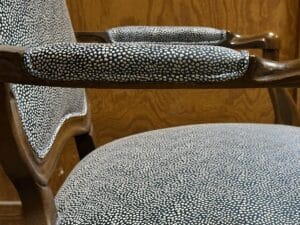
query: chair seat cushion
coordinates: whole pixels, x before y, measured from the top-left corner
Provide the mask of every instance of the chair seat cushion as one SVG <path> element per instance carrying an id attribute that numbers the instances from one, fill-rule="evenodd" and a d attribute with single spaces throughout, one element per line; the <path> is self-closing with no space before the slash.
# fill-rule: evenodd
<path id="1" fill-rule="evenodd" d="M 213 124 L 181 127 L 154 131 L 141 134 L 119 140 L 106 145 L 93 152 L 79 163 L 61 188 L 56 198 L 56 202 L 58 210 L 58 225 L 109 224 L 154 224 L 165 225 L 182 224 L 191 225 L 212 224 L 225 225 L 232 224 L 255 225 L 265 225 L 300 224 L 300 129 L 295 127 L 272 125 L 232 124 Z"/>

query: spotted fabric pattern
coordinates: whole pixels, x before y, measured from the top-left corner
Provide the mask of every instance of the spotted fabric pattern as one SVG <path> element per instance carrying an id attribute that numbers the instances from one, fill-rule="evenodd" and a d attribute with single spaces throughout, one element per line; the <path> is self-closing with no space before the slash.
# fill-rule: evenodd
<path id="1" fill-rule="evenodd" d="M 100 148 L 87 157 L 76 167 L 62 187 L 56 197 L 56 202 L 58 210 L 58 225 L 112 224 L 117 225 L 129 224 L 142 225 L 206 225 L 210 224 L 215 225 L 241 224 L 246 225 L 293 225 L 300 224 L 300 129 L 295 127 L 271 125 L 235 124 L 211 124 L 190 126 L 154 131 L 122 139 L 111 143 Z"/>
<path id="2" fill-rule="evenodd" d="M 169 44 L 190 44 L 195 45 L 199 44 L 204 45 L 218 45 L 222 43 L 226 40 L 227 36 L 227 32 L 224 30 L 206 27 L 179 27 L 157 26 L 128 26 L 124 27 L 118 27 L 110 29 L 107 32 L 112 42 L 142 42 L 140 43 L 149 42 Z"/>
<path id="3" fill-rule="evenodd" d="M 129 44 L 120 43 L 110 44 L 73 44 L 68 43 L 64 44 L 47 45 L 43 47 L 31 48 L 25 54 L 25 64 L 27 69 L 30 74 L 36 77 L 52 80 L 83 81 L 128 82 L 216 82 L 232 80 L 242 77 L 248 69 L 249 59 L 249 54 L 245 51 L 241 52 L 226 48 L 215 46 L 198 46 L 143 44 L 137 44 L 133 43 Z"/>
<path id="4" fill-rule="evenodd" d="M 81 116 L 86 114 L 86 102 L 85 91 L 82 89 L 77 89 L 41 87 L 25 85 L 14 85 L 10 85 L 13 95 L 14 95 L 25 133 L 32 148 L 38 157 L 43 158 L 47 155 L 60 128 L 66 119 L 77 116 Z M 76 42 L 64 0 L 0 0 L 0 45 L 6 45 L 19 46 L 29 48 L 50 44 L 64 42 Z"/>

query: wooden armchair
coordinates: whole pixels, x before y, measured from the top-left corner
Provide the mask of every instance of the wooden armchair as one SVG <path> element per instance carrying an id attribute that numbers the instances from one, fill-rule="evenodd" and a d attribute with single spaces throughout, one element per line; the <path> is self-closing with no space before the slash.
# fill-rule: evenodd
<path id="1" fill-rule="evenodd" d="M 278 57 L 279 41 L 276 35 L 270 34 L 247 37 L 224 31 L 210 28 L 171 27 L 124 27 L 98 33 L 77 33 L 78 40 L 92 42 L 108 42 L 112 43 L 77 44 L 67 13 L 64 0 L 18 2 L 5 0 L 0 5 L 2 19 L 0 33 L 0 162 L 19 193 L 27 225 L 112 224 L 297 224 L 300 220 L 300 181 L 299 177 L 300 133 L 297 127 L 278 125 L 232 124 L 211 124 L 180 127 L 149 132 L 122 139 L 96 149 L 91 136 L 91 122 L 84 88 L 217 88 L 258 87 L 279 88 L 270 90 L 278 122 L 294 125 L 299 125 L 299 117 L 295 103 L 284 87 L 299 87 L 300 61 L 277 62 L 269 60 Z M 66 141 L 75 136 L 79 153 L 83 160 L 77 165 L 55 197 L 51 191 L 48 184 Z M 262 48 L 266 59 L 248 55 L 247 51 L 237 51 L 230 48 Z"/>

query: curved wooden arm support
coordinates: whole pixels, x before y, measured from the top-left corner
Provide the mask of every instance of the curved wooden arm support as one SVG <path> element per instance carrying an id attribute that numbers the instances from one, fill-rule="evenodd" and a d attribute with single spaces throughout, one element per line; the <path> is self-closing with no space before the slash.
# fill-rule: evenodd
<path id="1" fill-rule="evenodd" d="M 256 49 L 260 49 L 279 50 L 280 46 L 280 42 L 279 37 L 275 34 L 271 32 L 265 34 L 257 35 L 249 35 L 247 36 L 236 34 L 232 32 L 228 31 L 226 34 L 227 39 L 223 41 L 220 45 L 221 46 L 232 48 L 237 48 L 235 49 L 241 48 L 250 49 L 248 48 Z M 78 42 L 89 43 L 93 42 L 100 43 L 110 43 L 112 42 L 110 38 L 108 33 L 104 31 L 105 32 L 76 32 L 75 34 Z"/>
<path id="2" fill-rule="evenodd" d="M 20 48 L 13 48 L 5 46 L 0 48 L 0 82 L 9 83 L 16 83 L 36 85 L 49 86 L 74 87 L 111 88 L 129 88 L 133 89 L 140 88 L 144 89 L 159 88 L 249 88 L 272 87 L 296 87 L 300 86 L 300 59 L 282 62 L 278 62 L 265 59 L 254 56 L 250 56 L 250 61 L 249 68 L 244 77 L 236 80 L 221 82 L 180 83 L 168 83 L 164 82 L 150 83 L 145 82 L 131 83 L 112 83 L 97 81 L 78 80 L 78 81 L 47 80 L 34 77 L 28 73 L 25 69 L 23 61 L 24 53 L 24 49 Z"/>
<path id="3" fill-rule="evenodd" d="M 23 65 L 23 50 L 19 49 L 9 49 L 9 52 L 6 47 L 4 49 L 0 48 L 0 82 L 9 83 L 18 83 L 36 85 L 51 86 L 72 87 L 113 88 L 129 88 L 133 89 L 140 88 L 146 89 L 157 88 L 248 88 L 271 87 L 296 87 L 300 86 L 300 59 L 283 62 L 277 62 L 253 56 L 251 56 L 249 68 L 245 76 L 240 79 L 224 82 L 178 83 L 165 83 L 161 82 L 153 83 L 142 82 L 134 83 L 110 83 L 98 81 L 90 81 L 84 80 L 72 81 L 46 80 L 34 77 L 27 73 Z"/>
<path id="4" fill-rule="evenodd" d="M 0 108 L 0 128 L 0 136 L 5 138 L 6 141 L 0 143 L 0 148 L 1 154 L 0 161 L 17 188 L 24 208 L 24 212 L 27 224 L 34 225 L 52 225 L 56 219 L 56 211 L 52 193 L 48 186 L 49 180 L 56 165 L 58 156 L 61 152 L 66 139 L 69 137 L 88 133 L 90 130 L 90 120 L 86 118 L 75 118 L 64 126 L 60 131 L 58 136 L 62 137 L 54 143 L 54 150 L 50 152 L 46 159 L 42 160 L 37 159 L 32 153 L 32 151 L 23 151 L 29 148 L 26 137 L 22 131 L 20 122 L 13 97 L 9 93 L 8 85 L 2 83 L 17 83 L 48 86 L 77 87 L 112 88 L 141 88 L 145 89 L 154 88 L 222 88 L 261 87 L 293 87 L 300 86 L 300 59 L 298 60 L 283 62 L 276 62 L 252 56 L 250 62 L 249 69 L 243 78 L 236 80 L 226 82 L 212 83 L 140 83 L 108 83 L 88 81 L 53 81 L 36 78 L 28 74 L 24 66 L 24 49 L 10 46 L 0 46 L 0 101 L 6 103 L 6 107 Z M 236 48 L 261 48 L 272 51 L 277 50 L 278 46 L 272 35 L 268 38 L 260 37 L 244 37 L 235 35 L 231 37 L 230 41 L 224 46 Z M 299 116 L 292 110 L 295 105 L 291 98 L 287 98 L 286 92 L 281 88 L 282 92 L 277 91 L 276 99 L 284 104 L 277 106 L 281 108 L 287 107 L 286 116 L 291 124 L 296 122 L 300 124 Z M 97 42 L 107 42 L 105 34 L 94 33 L 89 36 L 89 43 L 93 39 Z M 78 142 L 82 138 L 90 138 L 87 136 L 82 136 L 76 139 Z M 93 149 L 93 144 L 90 140 L 89 144 Z M 9 162 L 16 162 L 13 164 Z"/>
<path id="5" fill-rule="evenodd" d="M 234 32 L 227 31 L 226 38 L 220 45 L 221 46 L 237 49 L 263 49 L 263 57 L 267 59 L 278 60 L 279 56 L 280 42 L 279 36 L 271 32 L 259 35 L 241 35 L 233 33 Z M 286 116 L 287 109 L 292 112 L 294 112 L 289 115 L 298 115 L 298 119 L 300 116 L 296 103 L 290 95 L 288 91 L 284 90 L 280 90 L 277 88 L 269 88 L 269 93 L 272 103 L 275 115 L 275 123 L 282 123 L 286 124 L 295 125 L 295 123 L 290 123 L 290 118 L 295 116 Z M 76 35 L 78 42 L 86 42 L 107 43 L 111 42 L 108 33 L 104 32 L 77 32 Z"/>
<path id="6" fill-rule="evenodd" d="M 283 88 L 270 88 L 269 91 L 270 96 L 273 103 L 274 110 L 275 114 L 276 123 L 279 124 L 291 125 L 296 126 L 300 126 L 300 116 L 297 104 L 294 99 L 289 89 Z"/>
<path id="7" fill-rule="evenodd" d="M 260 83 L 266 82 L 265 83 L 272 81 L 272 82 L 276 82 L 286 80 L 290 80 L 287 82 L 294 82 L 296 83 L 300 81 L 300 59 L 293 60 L 289 61 L 278 62 L 270 60 L 257 57 L 256 57 L 252 63 L 253 67 L 254 80 Z"/>
<path id="8" fill-rule="evenodd" d="M 240 49 L 242 48 L 247 49 L 254 49 L 275 50 L 279 50 L 280 48 L 280 41 L 279 36 L 271 32 L 263 34 L 257 35 L 241 35 L 233 33 L 229 31 L 227 33 L 227 38 L 221 45 L 225 47 Z"/>

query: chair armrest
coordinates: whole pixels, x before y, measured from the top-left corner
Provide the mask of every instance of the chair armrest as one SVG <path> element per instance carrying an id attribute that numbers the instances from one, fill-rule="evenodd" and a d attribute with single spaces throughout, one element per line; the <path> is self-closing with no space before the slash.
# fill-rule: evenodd
<path id="1" fill-rule="evenodd" d="M 222 46 L 237 49 L 254 49 L 273 50 L 277 50 L 277 52 L 280 48 L 280 40 L 278 36 L 279 35 L 273 34 L 275 33 L 269 32 L 264 34 L 252 35 L 241 35 L 233 33 L 229 31 L 227 33 L 227 37 L 226 41 L 222 43 Z"/>
<path id="2" fill-rule="evenodd" d="M 213 28 L 201 27 L 169 27 L 135 26 L 129 27 L 121 27 L 113 28 L 104 32 L 76 32 L 76 37 L 79 42 L 100 42 L 104 43 L 127 42 L 149 43 L 172 44 L 203 45 L 215 45 L 233 48 L 243 48 L 280 50 L 280 41 L 277 35 L 269 33 L 258 35 L 241 35 L 228 31 Z"/>
<path id="3" fill-rule="evenodd" d="M 0 47 L 0 82 L 18 83 L 49 86 L 77 87 L 112 88 L 214 88 L 273 87 L 295 87 L 300 85 L 300 60 L 277 62 L 249 56 L 247 52 L 241 52 L 223 47 L 211 46 L 176 46 L 145 44 L 73 44 L 67 43 L 44 46 L 25 50 L 11 47 Z"/>

